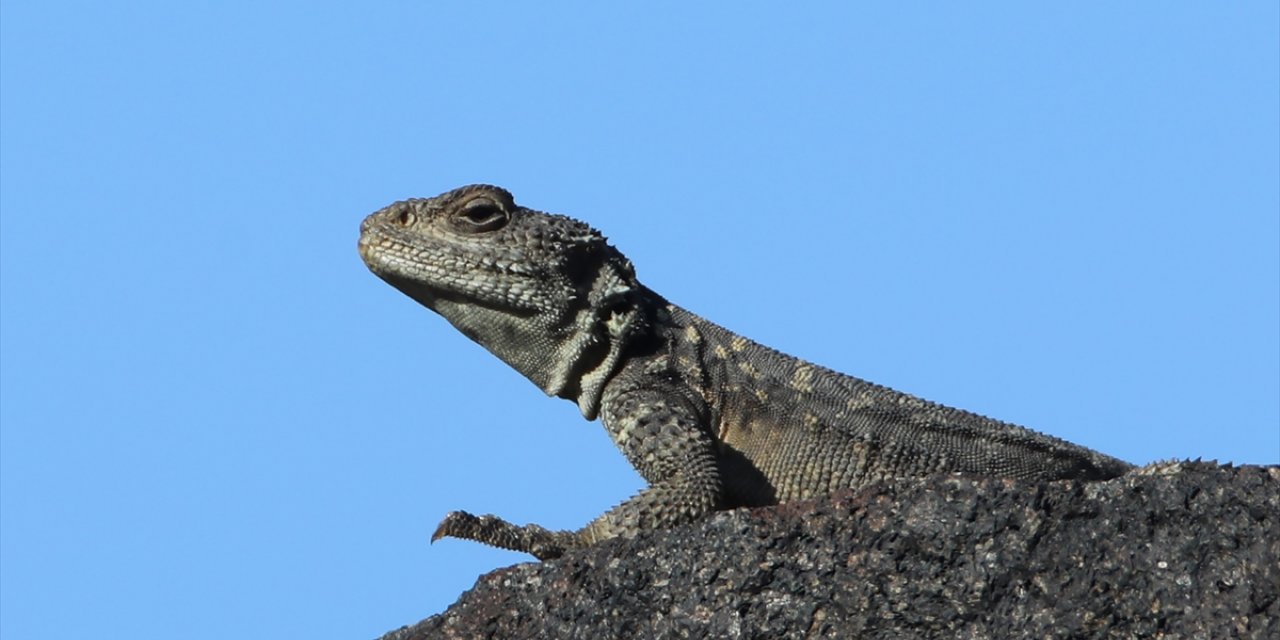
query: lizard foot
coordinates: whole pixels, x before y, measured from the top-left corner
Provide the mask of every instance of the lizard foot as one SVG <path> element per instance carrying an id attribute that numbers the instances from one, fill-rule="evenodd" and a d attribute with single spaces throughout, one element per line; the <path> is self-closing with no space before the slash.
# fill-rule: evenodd
<path id="1" fill-rule="evenodd" d="M 500 548 L 528 553 L 541 560 L 559 558 L 568 547 L 579 546 L 577 534 L 565 531 L 551 531 L 537 525 L 515 525 L 493 515 L 476 516 L 464 511 L 449 512 L 440 523 L 431 537 L 432 542 L 448 537 L 470 540 Z"/>

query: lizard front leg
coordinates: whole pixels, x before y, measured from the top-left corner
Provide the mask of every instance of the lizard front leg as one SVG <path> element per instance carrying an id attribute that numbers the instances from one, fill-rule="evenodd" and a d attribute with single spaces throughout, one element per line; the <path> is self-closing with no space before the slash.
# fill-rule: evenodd
<path id="1" fill-rule="evenodd" d="M 447 537 L 463 538 L 501 548 L 529 553 L 542 560 L 559 557 L 567 550 L 619 536 L 631 536 L 643 530 L 668 528 L 692 521 L 722 506 L 723 489 L 716 461 L 716 443 L 709 430 L 701 425 L 694 411 L 677 396 L 655 390 L 642 390 L 623 393 L 603 403 L 603 420 L 618 447 L 650 484 L 648 488 L 605 513 L 578 531 L 552 531 L 537 525 L 515 525 L 493 515 L 477 516 L 461 511 L 448 514 L 434 533 L 432 541 Z"/>

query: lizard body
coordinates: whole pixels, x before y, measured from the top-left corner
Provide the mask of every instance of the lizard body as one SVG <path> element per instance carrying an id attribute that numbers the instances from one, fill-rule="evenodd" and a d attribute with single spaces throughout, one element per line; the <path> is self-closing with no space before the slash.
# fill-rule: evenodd
<path id="1" fill-rule="evenodd" d="M 448 513 L 433 536 L 469 539 L 547 559 L 573 548 L 648 529 L 676 526 L 719 509 L 767 505 L 808 498 L 885 479 L 945 473 L 965 473 L 1039 481 L 1064 479 L 1103 480 L 1131 471 L 1131 464 L 1018 426 L 927 401 L 798 359 L 748 340 L 665 300 L 637 281 L 632 264 L 596 230 L 579 221 L 518 206 L 509 192 L 489 185 L 471 185 L 431 198 L 400 201 L 372 214 L 362 224 L 359 250 L 366 264 L 379 277 L 432 310 L 552 395 L 576 402 L 586 420 L 600 419 L 619 448 L 650 486 L 576 531 L 556 531 L 463 512 Z"/>

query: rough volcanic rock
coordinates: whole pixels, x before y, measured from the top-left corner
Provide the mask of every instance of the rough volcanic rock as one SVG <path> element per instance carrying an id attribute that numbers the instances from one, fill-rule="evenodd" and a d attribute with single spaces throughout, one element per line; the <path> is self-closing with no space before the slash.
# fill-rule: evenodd
<path id="1" fill-rule="evenodd" d="M 518 565 L 486 574 L 447 611 L 384 636 L 384 640 L 440 638 L 1221 638 L 1280 638 L 1280 467 L 1225 467 L 1199 462 L 1161 464 L 1109 482 L 1033 484 L 953 476 L 887 483 L 818 500 L 760 509 L 723 512 L 691 526 L 607 542 L 554 561 Z"/>

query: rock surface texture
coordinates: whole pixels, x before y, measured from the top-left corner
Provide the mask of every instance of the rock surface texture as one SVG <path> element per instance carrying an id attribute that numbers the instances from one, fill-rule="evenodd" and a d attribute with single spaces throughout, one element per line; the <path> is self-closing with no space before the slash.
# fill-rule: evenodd
<path id="1" fill-rule="evenodd" d="M 1195 462 L 1159 464 L 1111 481 L 1035 483 L 956 476 L 893 481 L 806 502 L 721 512 L 689 526 L 617 539 L 571 552 L 559 560 L 518 565 L 486 574 L 447 611 L 383 636 L 383 640 L 458 638 L 1280 638 L 1280 467 L 1227 467 Z"/>

